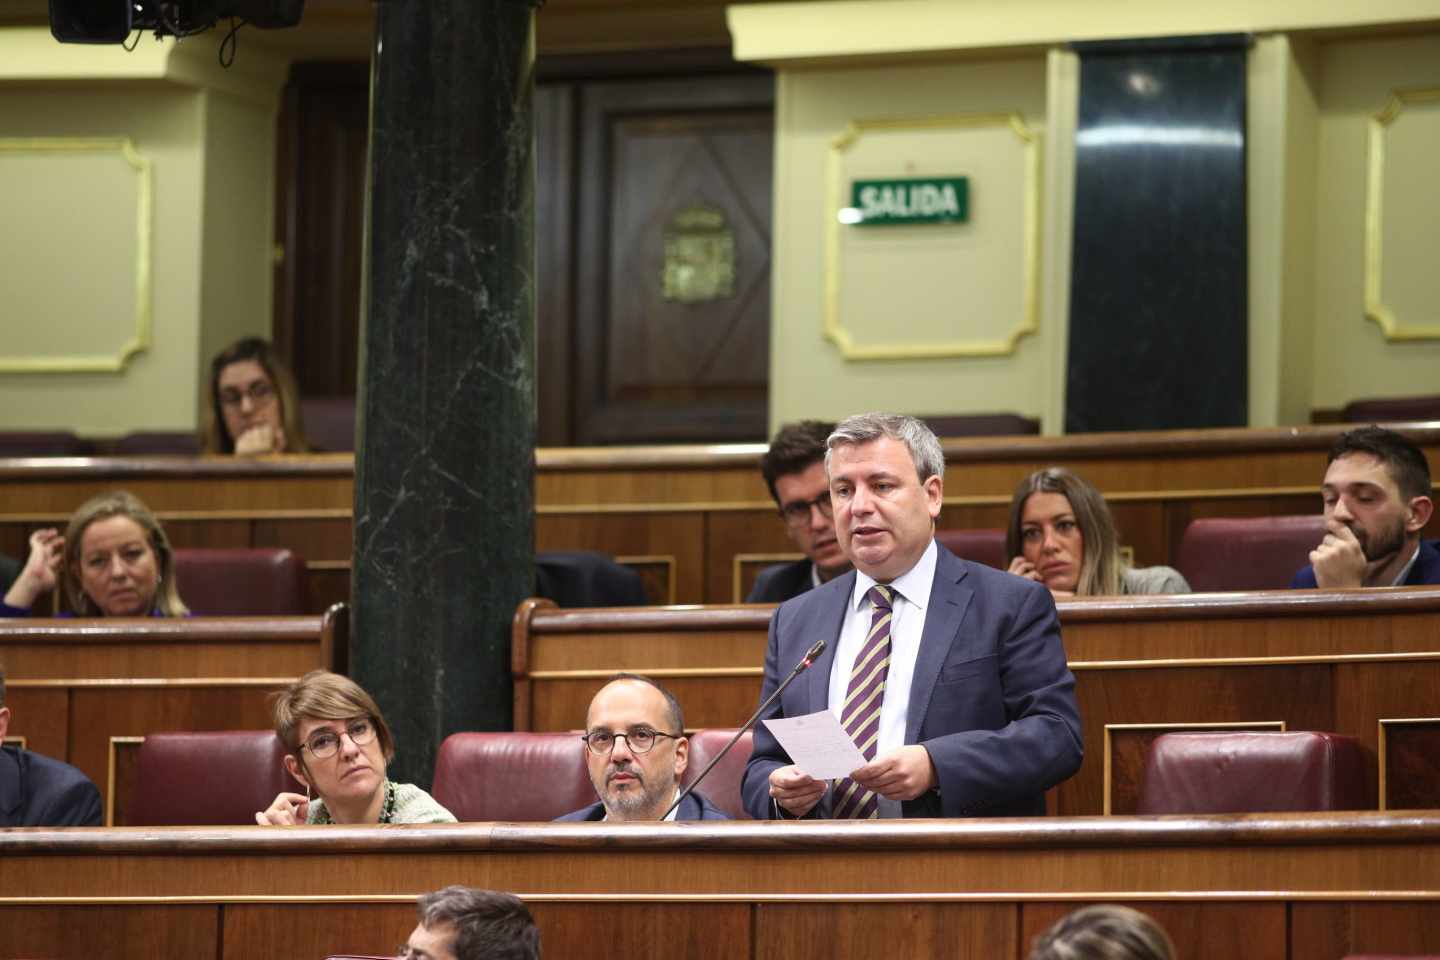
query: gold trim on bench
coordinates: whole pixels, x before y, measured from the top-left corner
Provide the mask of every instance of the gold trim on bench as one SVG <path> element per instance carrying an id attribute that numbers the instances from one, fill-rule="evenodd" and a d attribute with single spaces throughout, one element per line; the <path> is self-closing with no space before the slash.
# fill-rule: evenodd
<path id="1" fill-rule="evenodd" d="M 741 592 L 741 574 L 742 566 L 746 563 L 757 563 L 774 564 L 797 561 L 805 558 L 804 553 L 741 553 L 733 555 L 732 561 L 732 603 L 738 604 L 744 602 Z"/>
<path id="2" fill-rule="evenodd" d="M 1281 732 L 1286 731 L 1286 720 L 1272 721 L 1181 722 L 1175 723 L 1127 723 L 1105 724 L 1103 736 L 1103 815 L 1112 816 L 1112 730 L 1129 732 L 1162 730 L 1167 731 L 1240 729 L 1244 730 L 1265 729 L 1275 729 Z"/>
<path id="3" fill-rule="evenodd" d="M 618 555 L 614 557 L 615 562 L 624 565 L 647 565 L 664 564 L 666 571 L 666 605 L 676 605 L 676 599 L 677 561 L 673 554 L 668 555 L 659 554 L 655 555 Z"/>
<path id="4" fill-rule="evenodd" d="M 1377 753 L 1378 765 L 1378 810 L 1383 811 L 1388 810 L 1387 756 L 1388 744 L 1387 725 L 1397 726 L 1425 724 L 1440 725 L 1440 717 L 1415 717 L 1413 718 L 1379 718 L 1378 723 Z"/>
<path id="5" fill-rule="evenodd" d="M 110 736 L 107 751 L 107 775 L 105 827 L 114 827 L 117 754 L 117 744 L 143 744 L 145 736 Z"/>

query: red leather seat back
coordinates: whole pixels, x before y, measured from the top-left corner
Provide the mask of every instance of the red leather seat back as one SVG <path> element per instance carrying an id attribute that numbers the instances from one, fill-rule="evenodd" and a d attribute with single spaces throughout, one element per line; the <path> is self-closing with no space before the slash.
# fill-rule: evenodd
<path id="1" fill-rule="evenodd" d="M 579 733 L 456 733 L 442 743 L 437 758 L 432 792 L 436 800 L 462 821 L 549 821 L 595 802 L 597 797 L 589 779 Z"/>
<path id="2" fill-rule="evenodd" d="M 155 455 L 198 455 L 201 451 L 200 440 L 194 432 L 168 431 L 139 431 L 127 434 L 115 441 L 111 449 L 112 454 L 122 456 Z"/>
<path id="3" fill-rule="evenodd" d="M 919 416 L 938 437 L 1039 435 L 1041 421 L 1012 413 L 995 413 L 991 414 L 948 415 L 927 415 Z"/>
<path id="4" fill-rule="evenodd" d="M 1165 734 L 1155 741 L 1148 756 L 1137 810 L 1143 814 L 1160 814 L 1353 810 L 1365 808 L 1364 757 L 1356 739 L 1326 732 L 1198 732 Z"/>
<path id="5" fill-rule="evenodd" d="M 130 825 L 143 826 L 182 825 L 254 825 L 254 814 L 267 808 L 281 791 L 305 792 L 283 767 L 285 748 L 273 731 L 243 731 L 155 733 L 147 735 L 139 750 L 136 783 L 127 818 Z"/>
<path id="6" fill-rule="evenodd" d="M 314 449 L 321 452 L 353 452 L 355 448 L 356 426 L 356 398 L 352 396 L 303 397 L 300 402 L 302 425 L 306 438 Z"/>
<path id="7" fill-rule="evenodd" d="M 80 457 L 93 456 L 95 452 L 94 445 L 69 432 L 27 431 L 0 432 L 0 457 L 13 458 L 40 457 Z"/>
<path id="8" fill-rule="evenodd" d="M 741 796 L 741 781 L 753 748 L 753 731 L 747 731 L 744 735 L 712 771 L 697 791 L 735 819 L 751 819 L 744 809 Z M 717 728 L 697 731 L 690 739 L 689 761 L 681 785 L 690 785 L 734 735 L 736 728 Z"/>
<path id="9" fill-rule="evenodd" d="M 938 542 L 961 558 L 1003 570 L 1008 568 L 1009 560 L 1005 555 L 1005 531 L 1002 527 L 964 530 L 948 529 L 938 529 L 935 534 Z"/>
<path id="10" fill-rule="evenodd" d="M 1364 399 L 1351 402 L 1342 409 L 1341 416 L 1343 421 L 1354 423 L 1371 423 L 1429 421 L 1440 420 L 1440 394 L 1379 399 Z"/>
<path id="11" fill-rule="evenodd" d="M 224 549 L 175 549 L 176 576 L 181 597 L 194 614 L 213 616 L 266 616 L 297 615 L 305 613 L 305 568 L 302 559 L 286 548 Z"/>
<path id="12" fill-rule="evenodd" d="M 1288 587 L 1296 572 L 1309 563 L 1308 555 L 1323 539 L 1326 528 L 1318 510 L 1314 515 L 1247 518 L 1208 518 L 1192 520 L 1182 537 L 1177 560 L 1178 569 L 1196 592 L 1283 589 Z"/>

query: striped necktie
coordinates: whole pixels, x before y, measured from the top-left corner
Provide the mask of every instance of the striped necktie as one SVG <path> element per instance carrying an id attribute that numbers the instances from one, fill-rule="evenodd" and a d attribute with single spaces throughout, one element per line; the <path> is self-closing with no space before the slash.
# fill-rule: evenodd
<path id="1" fill-rule="evenodd" d="M 866 594 L 872 605 L 872 620 L 868 636 L 855 660 L 847 687 L 847 694 L 841 714 L 841 724 L 869 762 L 875 758 L 884 696 L 891 654 L 892 587 L 876 584 Z M 878 798 L 874 792 L 845 777 L 835 782 L 833 816 L 838 819 L 869 819 L 878 817 Z"/>

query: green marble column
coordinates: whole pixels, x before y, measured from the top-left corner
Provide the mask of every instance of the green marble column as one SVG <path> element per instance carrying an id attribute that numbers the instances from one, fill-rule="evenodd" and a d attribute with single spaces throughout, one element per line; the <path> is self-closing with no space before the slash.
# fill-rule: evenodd
<path id="1" fill-rule="evenodd" d="M 533 476 L 535 415 L 533 315 L 533 4 L 519 0 L 380 0 L 375 6 L 365 284 L 356 465 L 351 675 L 375 697 L 397 737 L 392 778 L 429 785 L 439 743 L 452 732 L 510 728 L 509 624 L 515 607 L 533 588 Z"/>

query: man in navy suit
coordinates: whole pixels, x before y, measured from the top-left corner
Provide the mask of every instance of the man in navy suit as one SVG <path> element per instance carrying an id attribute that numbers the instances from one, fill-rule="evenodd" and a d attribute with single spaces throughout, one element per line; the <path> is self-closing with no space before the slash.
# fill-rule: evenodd
<path id="1" fill-rule="evenodd" d="M 816 662 L 788 688 L 767 716 L 801 716 L 829 708 L 853 735 L 869 762 L 832 786 L 796 767 L 763 725 L 757 727 L 742 790 L 746 808 L 756 818 L 825 817 L 1009 816 L 1043 814 L 1045 790 L 1076 772 L 1083 755 L 1080 721 L 1053 601 L 1042 585 L 957 558 L 933 540 L 943 496 L 943 454 L 933 433 L 917 419 L 868 413 L 843 421 L 829 437 L 826 463 L 838 540 L 857 569 L 779 606 L 771 621 L 762 695 L 767 698 L 817 638 L 828 644 Z M 852 731 L 847 716 L 876 706 L 873 728 Z"/>
<path id="2" fill-rule="evenodd" d="M 1310 555 L 1311 564 L 1298 572 L 1290 585 L 1295 588 L 1334 588 L 1440 584 L 1440 542 L 1421 540 L 1421 533 L 1433 513 L 1432 486 L 1428 463 L 1421 449 L 1399 434 L 1374 425 L 1341 433 L 1331 448 L 1321 490 L 1327 535 Z"/>
<path id="3" fill-rule="evenodd" d="M 77 769 L 65 763 L 15 747 L 4 747 L 0 752 L 0 827 L 47 826 L 102 826 L 100 798 L 96 786 Z M 4 673 L 0 669 L 0 740 L 4 737 L 8 728 L 11 712 L 5 704 Z"/>
<path id="4" fill-rule="evenodd" d="M 835 424 L 811 420 L 784 425 L 776 434 L 761 462 L 761 469 L 791 542 L 805 555 L 804 559 L 768 567 L 761 571 L 745 600 L 749 603 L 770 603 L 783 602 L 848 571 L 851 565 L 837 542 L 831 511 L 828 482 L 824 471 L 825 441 Z"/>
<path id="5" fill-rule="evenodd" d="M 634 674 L 618 674 L 595 695 L 588 709 L 582 748 L 591 780 L 600 801 L 556 819 L 560 821 L 705 820 L 731 819 L 697 791 L 689 793 L 669 816 L 665 816 L 679 792 L 679 783 L 688 764 L 688 739 L 684 736 L 683 717 L 679 703 L 669 691 L 650 678 Z"/>

